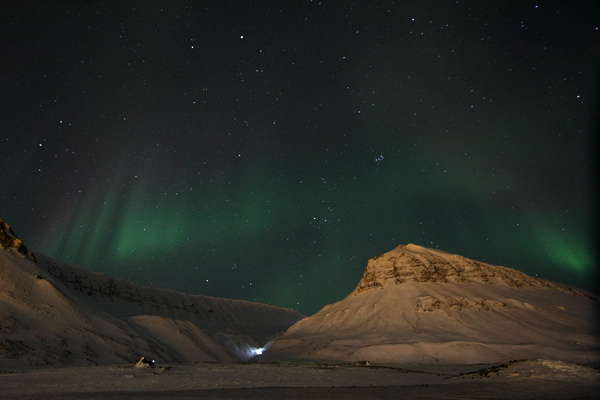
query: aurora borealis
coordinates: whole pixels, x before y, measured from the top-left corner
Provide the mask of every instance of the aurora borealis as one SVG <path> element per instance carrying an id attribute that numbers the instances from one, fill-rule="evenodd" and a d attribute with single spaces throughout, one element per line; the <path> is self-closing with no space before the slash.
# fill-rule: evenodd
<path id="1" fill-rule="evenodd" d="M 60 260 L 142 284 L 200 294 L 265 302 L 310 313 L 349 294 L 360 280 L 368 259 L 410 242 L 517 269 L 533 275 L 598 291 L 598 255 L 596 250 L 597 152 L 600 16 L 598 6 L 573 2 L 454 2 L 212 1 L 180 1 L 164 2 L 54 1 L 35 7 L 14 5 L 2 9 L 0 138 L 2 177 L 0 213 L 30 248 Z"/>

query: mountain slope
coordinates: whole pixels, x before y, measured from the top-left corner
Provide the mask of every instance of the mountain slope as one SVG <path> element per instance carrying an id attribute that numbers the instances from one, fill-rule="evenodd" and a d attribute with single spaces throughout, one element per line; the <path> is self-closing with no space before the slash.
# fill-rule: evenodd
<path id="1" fill-rule="evenodd" d="M 599 362 L 600 339 L 596 320 L 599 308 L 598 297 L 530 276 L 513 269 L 491 265 L 440 251 L 409 244 L 370 260 L 363 277 L 354 291 L 342 301 L 326 306 L 316 314 L 296 323 L 277 339 L 263 356 L 265 360 L 316 360 L 357 361 L 364 360 L 393 363 L 484 363 L 526 358 L 548 358 L 566 361 Z"/>
<path id="2" fill-rule="evenodd" d="M 186 294 L 168 290 L 137 286 L 125 281 L 52 260 L 41 254 L 35 255 L 28 250 L 5 222 L 0 219 L 0 369 L 62 364 L 98 364 L 134 362 L 142 355 L 165 362 L 220 361 L 236 361 L 248 359 L 253 355 L 252 349 L 263 347 L 268 340 L 305 316 L 294 311 L 257 303 Z"/>

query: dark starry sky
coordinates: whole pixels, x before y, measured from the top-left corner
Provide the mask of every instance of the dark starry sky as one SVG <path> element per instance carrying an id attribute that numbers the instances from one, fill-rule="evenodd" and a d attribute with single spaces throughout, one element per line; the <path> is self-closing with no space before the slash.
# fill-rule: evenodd
<path id="1" fill-rule="evenodd" d="M 0 130 L 1 170 L 0 213 L 29 247 L 57 259 L 139 283 L 205 295 L 261 301 L 310 313 L 347 295 L 360 280 L 368 259 L 410 242 L 513 268 L 535 275 L 597 291 L 598 267 L 596 236 L 598 94 L 600 57 L 600 9 L 594 2 L 562 1 L 179 1 L 51 1 L 5 6 L 0 11 Z"/>

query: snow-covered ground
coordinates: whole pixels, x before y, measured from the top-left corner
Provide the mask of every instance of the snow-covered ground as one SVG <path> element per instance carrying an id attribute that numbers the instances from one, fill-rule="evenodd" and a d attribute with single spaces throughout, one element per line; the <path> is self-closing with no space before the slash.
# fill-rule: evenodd
<path id="1" fill-rule="evenodd" d="M 383 398 L 409 398 L 436 399 L 443 398 L 528 399 L 533 398 L 556 399 L 596 399 L 600 386 L 600 372 L 592 367 L 547 360 L 534 360 L 492 365 L 417 365 L 392 366 L 357 364 L 280 363 L 209 363 L 157 365 L 153 368 L 136 368 L 131 365 L 53 368 L 0 373 L 0 384 L 3 399 L 23 399 L 27 398 L 66 399 L 84 398 L 88 399 L 209 398 L 315 399 L 334 398 L 354 399 Z"/>

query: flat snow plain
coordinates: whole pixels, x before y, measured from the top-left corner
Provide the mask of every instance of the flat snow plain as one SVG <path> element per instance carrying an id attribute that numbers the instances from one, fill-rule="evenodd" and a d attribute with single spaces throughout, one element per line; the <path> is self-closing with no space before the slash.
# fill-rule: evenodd
<path id="1" fill-rule="evenodd" d="M 210 399 L 328 399 L 333 398 L 356 399 L 441 399 L 459 398 L 474 399 L 596 399 L 600 389 L 600 370 L 595 366 L 585 366 L 557 361 L 535 360 L 492 365 L 416 365 L 394 366 L 354 364 L 288 363 L 283 362 L 263 363 L 205 363 L 158 365 L 153 368 L 138 368 L 128 365 L 117 365 L 86 367 L 72 367 L 0 372 L 0 386 L 3 399 L 26 399 L 33 398 L 56 399 L 156 399 L 160 398 L 179 399 L 203 398 Z"/>

